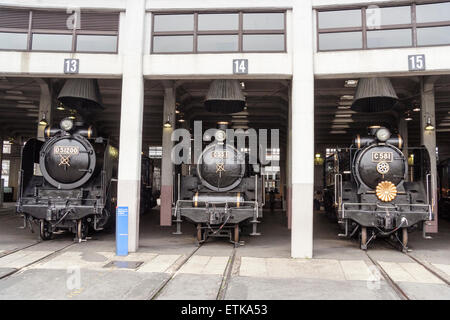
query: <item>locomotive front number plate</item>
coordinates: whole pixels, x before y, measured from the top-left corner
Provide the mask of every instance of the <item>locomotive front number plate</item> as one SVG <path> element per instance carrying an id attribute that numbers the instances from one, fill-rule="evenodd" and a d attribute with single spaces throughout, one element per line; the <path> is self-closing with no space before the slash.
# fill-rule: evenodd
<path id="1" fill-rule="evenodd" d="M 55 146 L 54 149 L 54 154 L 57 155 L 78 155 L 79 153 L 79 147 L 65 146 Z"/>
<path id="2" fill-rule="evenodd" d="M 228 152 L 226 151 L 216 151 L 212 152 L 212 158 L 225 159 L 229 158 L 228 157 Z"/>
<path id="3" fill-rule="evenodd" d="M 383 161 L 388 162 L 392 162 L 393 158 L 393 153 L 391 152 L 372 152 L 372 162 L 379 162 Z"/>

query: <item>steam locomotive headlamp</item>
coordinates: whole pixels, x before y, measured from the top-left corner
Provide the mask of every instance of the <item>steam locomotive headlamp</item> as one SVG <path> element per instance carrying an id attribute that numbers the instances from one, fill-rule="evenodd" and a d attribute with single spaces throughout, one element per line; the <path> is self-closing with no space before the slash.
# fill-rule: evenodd
<path id="1" fill-rule="evenodd" d="M 221 130 L 218 130 L 215 134 L 215 139 L 219 142 L 221 143 L 225 141 L 226 137 L 226 135 L 225 131 Z"/>
<path id="2" fill-rule="evenodd" d="M 376 134 L 377 139 L 382 142 L 386 142 L 391 136 L 391 134 L 389 130 L 385 128 L 382 128 L 378 130 Z"/>
<path id="3" fill-rule="evenodd" d="M 396 198 L 397 194 L 397 189 L 395 185 L 392 182 L 388 181 L 381 181 L 376 188 L 376 194 L 379 200 L 383 201 L 384 202 L 390 202 L 394 200 Z"/>
<path id="4" fill-rule="evenodd" d="M 67 131 L 67 132 L 72 130 L 74 126 L 74 123 L 72 119 L 66 118 L 60 122 L 60 128 L 65 131 Z"/>

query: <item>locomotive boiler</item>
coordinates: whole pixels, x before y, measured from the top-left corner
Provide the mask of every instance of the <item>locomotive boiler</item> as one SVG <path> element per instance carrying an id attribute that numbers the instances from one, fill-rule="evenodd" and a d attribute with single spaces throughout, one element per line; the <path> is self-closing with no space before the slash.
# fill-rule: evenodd
<path id="1" fill-rule="evenodd" d="M 375 126 L 370 128 L 369 135 L 365 137 L 357 136 L 349 149 L 337 149 L 336 153 L 325 160 L 325 208 L 329 216 L 335 216 L 345 232 L 339 236 L 350 237 L 359 236 L 361 249 L 366 250 L 369 243 L 377 237 L 391 237 L 400 243 L 403 250 L 407 250 L 408 240 L 408 232 L 422 224 L 433 219 L 431 177 L 428 151 L 423 147 L 404 150 L 401 135 L 393 135 L 387 128 Z"/>
<path id="2" fill-rule="evenodd" d="M 211 237 L 224 237 L 236 245 L 240 245 L 240 230 L 246 224 L 252 225 L 251 235 L 258 235 L 257 226 L 262 216 L 262 208 L 264 204 L 264 179 L 259 164 L 249 164 L 249 156 L 247 150 L 238 150 L 230 143 L 226 143 L 226 123 L 221 123 L 214 135 L 214 142 L 204 147 L 195 167 L 190 167 L 187 174 L 178 173 L 176 179 L 176 189 L 172 212 L 177 224 L 177 233 L 181 232 L 181 222 L 186 221 L 197 225 L 197 243 L 201 244 Z"/>

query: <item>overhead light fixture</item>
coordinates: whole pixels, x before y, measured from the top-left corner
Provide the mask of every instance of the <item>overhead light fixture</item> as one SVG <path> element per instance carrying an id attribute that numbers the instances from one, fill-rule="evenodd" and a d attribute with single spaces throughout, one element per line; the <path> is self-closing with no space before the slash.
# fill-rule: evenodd
<path id="1" fill-rule="evenodd" d="M 348 133 L 344 130 L 334 130 L 330 131 L 330 134 L 344 134 Z"/>
<path id="2" fill-rule="evenodd" d="M 418 106 L 415 106 L 413 109 L 414 112 L 420 112 L 421 110 L 422 109 Z"/>
<path id="3" fill-rule="evenodd" d="M 345 83 L 344 87 L 351 88 L 355 88 L 357 86 L 358 82 L 358 80 L 346 80 Z"/>
<path id="4" fill-rule="evenodd" d="M 335 114 L 335 118 L 350 118 L 353 116 L 350 114 Z"/>
<path id="5" fill-rule="evenodd" d="M 338 123 L 351 123 L 356 122 L 351 118 L 336 118 L 332 120 L 333 124 Z"/>
<path id="6" fill-rule="evenodd" d="M 242 80 L 242 82 L 240 82 L 241 87 L 244 91 L 245 87 L 245 84 Z"/>
<path id="7" fill-rule="evenodd" d="M 408 111 L 405 115 L 405 119 L 403 120 L 408 121 L 412 121 L 413 119 Z"/>
<path id="8" fill-rule="evenodd" d="M 176 114 L 180 114 L 180 111 L 178 110 L 175 111 Z"/>
<path id="9" fill-rule="evenodd" d="M 65 109 L 64 105 L 61 103 L 58 104 L 56 109 L 60 111 L 64 111 Z"/>
<path id="10" fill-rule="evenodd" d="M 181 118 L 178 120 L 178 122 L 183 123 L 185 122 L 185 119 Z"/>
<path id="11" fill-rule="evenodd" d="M 433 131 L 435 129 L 433 125 L 432 126 L 431 117 L 428 117 L 427 119 L 427 123 L 425 127 L 425 130 L 428 131 Z"/>
<path id="12" fill-rule="evenodd" d="M 46 119 L 46 114 L 44 113 L 42 118 L 39 122 L 39 125 L 47 126 L 48 124 L 47 120 Z"/>
<path id="13" fill-rule="evenodd" d="M 170 120 L 170 116 L 168 116 L 168 118 L 166 122 L 165 122 L 163 126 L 165 127 L 163 128 L 172 128 L 172 126 Z"/>
<path id="14" fill-rule="evenodd" d="M 342 101 L 345 100 L 350 101 L 354 100 L 354 96 L 352 95 L 344 95 L 340 97 L 341 102 Z"/>
<path id="15" fill-rule="evenodd" d="M 316 153 L 318 154 L 315 154 L 315 158 L 320 159 L 321 158 L 321 154 L 320 153 Z"/>

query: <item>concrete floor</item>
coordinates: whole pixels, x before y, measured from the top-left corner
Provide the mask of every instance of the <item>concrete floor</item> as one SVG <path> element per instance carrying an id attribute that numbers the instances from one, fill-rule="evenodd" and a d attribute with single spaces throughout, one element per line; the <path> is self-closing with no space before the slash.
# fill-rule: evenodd
<path id="1" fill-rule="evenodd" d="M 339 228 L 319 211 L 315 213 L 314 259 L 290 259 L 290 234 L 283 211 L 266 212 L 261 227 L 262 237 L 243 236 L 246 245 L 234 250 L 232 245 L 223 240 L 214 240 L 197 249 L 194 240 L 195 228 L 190 225 L 183 225 L 183 235 L 171 235 L 175 228 L 158 227 L 159 212 L 155 210 L 141 216 L 141 235 L 139 252 L 131 254 L 127 257 L 115 257 L 114 234 L 97 233 L 89 242 L 74 243 L 70 234 L 57 235 L 51 242 L 37 242 L 37 234 L 16 228 L 21 225 L 21 219 L 13 214 L 13 209 L 0 210 L 0 299 L 218 299 L 348 299 L 400 299 L 399 295 L 394 289 L 379 273 L 365 252 L 359 250 L 357 242 L 338 238 Z M 450 288 L 446 283 L 409 257 L 389 247 L 382 241 L 376 241 L 368 253 L 410 299 L 450 299 Z M 412 255 L 422 261 L 433 271 L 450 281 L 450 222 L 441 220 L 439 234 L 432 240 L 423 240 L 419 232 L 411 235 Z M 123 266 L 106 266 L 112 261 L 123 261 Z M 136 262 L 140 265 L 136 268 L 132 265 Z"/>

